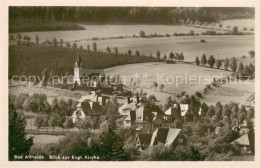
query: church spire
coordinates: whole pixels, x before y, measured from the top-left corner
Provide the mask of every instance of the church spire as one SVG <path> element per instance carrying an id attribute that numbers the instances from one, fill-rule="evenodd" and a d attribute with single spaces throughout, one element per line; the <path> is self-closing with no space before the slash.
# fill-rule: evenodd
<path id="1" fill-rule="evenodd" d="M 79 68 L 80 67 L 82 66 L 82 59 L 80 54 L 79 52 L 77 58 L 76 62 Z"/>

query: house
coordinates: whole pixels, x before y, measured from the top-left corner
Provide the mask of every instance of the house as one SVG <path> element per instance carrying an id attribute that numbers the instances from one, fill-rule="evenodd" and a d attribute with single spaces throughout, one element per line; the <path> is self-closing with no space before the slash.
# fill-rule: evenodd
<path id="1" fill-rule="evenodd" d="M 238 144 L 242 148 L 244 149 L 246 153 L 253 154 L 254 154 L 254 134 L 252 133 L 248 133 L 250 134 L 245 134 L 241 136 L 237 139 L 230 143 L 233 144 Z"/>
<path id="2" fill-rule="evenodd" d="M 187 140 L 183 133 L 182 134 L 181 129 L 171 128 L 159 128 L 155 131 L 154 131 L 151 139 L 150 146 L 157 145 L 159 143 L 161 143 L 167 146 L 172 145 L 176 146 L 181 144 L 184 145 L 187 143 Z"/>
<path id="3" fill-rule="evenodd" d="M 148 110 L 145 110 L 146 107 L 143 105 L 139 107 L 138 107 L 135 112 L 136 112 L 136 120 L 134 122 L 134 126 L 136 127 L 136 131 L 142 132 L 145 133 L 152 131 L 152 122 L 151 124 L 152 116 L 152 112 Z"/>
<path id="4" fill-rule="evenodd" d="M 102 106 L 103 104 L 104 106 L 107 99 L 105 97 L 99 96 L 94 92 L 91 93 L 91 94 L 84 96 L 83 96 L 78 100 L 78 104 L 76 105 L 76 109 L 73 113 L 71 117 L 72 117 L 72 121 L 75 122 L 77 118 L 85 119 L 87 117 L 93 117 L 95 116 L 99 117 L 100 120 L 104 120 L 105 118 L 105 113 Z"/>
<path id="5" fill-rule="evenodd" d="M 143 150 L 149 147 L 150 145 L 151 140 L 152 136 L 152 134 L 137 134 L 136 139 L 135 137 L 136 146 L 140 148 L 142 150 Z"/>
<path id="6" fill-rule="evenodd" d="M 183 121 L 182 118 L 180 111 L 177 107 L 176 103 L 174 106 L 169 108 L 169 109 L 164 112 L 165 115 L 164 118 L 165 119 L 169 122 L 175 122 L 173 121 L 177 120 L 182 122 Z"/>
<path id="7" fill-rule="evenodd" d="M 166 119 L 165 120 L 163 116 L 157 115 L 157 113 L 155 112 L 153 113 L 154 115 L 152 122 L 152 129 L 153 131 L 159 128 L 165 128 L 169 127 L 169 123 Z"/>
<path id="8" fill-rule="evenodd" d="M 120 115 L 127 115 L 129 111 L 134 111 L 137 109 L 137 105 L 136 102 L 132 101 L 131 98 L 127 97 L 126 101 L 123 105 L 119 107 L 118 111 Z"/>
<path id="9" fill-rule="evenodd" d="M 101 94 L 97 94 L 95 91 L 91 91 L 90 94 L 82 96 L 78 101 L 79 103 L 85 101 L 96 102 L 103 106 L 104 105 L 105 105 L 109 98 L 110 97 L 99 95 Z"/>

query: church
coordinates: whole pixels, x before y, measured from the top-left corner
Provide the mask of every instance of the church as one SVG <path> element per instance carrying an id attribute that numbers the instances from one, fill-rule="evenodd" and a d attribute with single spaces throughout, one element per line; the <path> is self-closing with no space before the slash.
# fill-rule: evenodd
<path id="1" fill-rule="evenodd" d="M 85 84 L 88 86 L 92 87 L 96 87 L 99 85 L 97 84 L 101 82 L 103 83 L 106 77 L 104 71 L 101 69 L 84 69 L 82 63 L 82 59 L 80 53 L 79 53 L 76 60 L 74 68 L 74 85 L 82 86 L 80 85 Z"/>

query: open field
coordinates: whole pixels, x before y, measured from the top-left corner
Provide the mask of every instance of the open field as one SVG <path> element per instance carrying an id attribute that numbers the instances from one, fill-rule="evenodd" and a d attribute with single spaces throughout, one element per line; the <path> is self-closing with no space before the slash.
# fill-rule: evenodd
<path id="1" fill-rule="evenodd" d="M 200 33 L 207 31 L 207 29 L 190 27 L 183 25 L 83 25 L 86 30 L 72 31 L 63 31 L 41 32 L 31 32 L 21 33 L 22 36 L 26 35 L 31 37 L 31 41 L 35 41 L 35 35 L 38 34 L 41 43 L 46 40 L 52 40 L 55 36 L 57 40 L 61 39 L 73 43 L 75 42 L 78 46 L 82 45 L 85 49 L 89 43 L 90 46 L 94 42 L 96 42 L 99 50 L 106 51 L 107 45 L 111 48 L 118 47 L 119 53 L 125 53 L 131 48 L 133 55 L 137 49 L 142 54 L 150 55 L 151 52 L 155 56 L 157 50 L 161 51 L 161 55 L 170 53 L 171 51 L 176 52 L 184 52 L 185 60 L 190 61 L 194 61 L 195 56 L 200 56 L 204 53 L 208 55 L 212 54 L 216 57 L 222 58 L 231 57 L 235 57 L 239 58 L 243 55 L 248 56 L 248 50 L 254 50 L 254 35 L 245 35 L 241 36 L 237 35 L 210 36 L 206 35 L 194 36 L 176 36 L 156 38 L 133 38 L 132 35 L 139 35 L 139 33 L 142 29 L 146 34 L 153 34 L 155 33 L 164 35 L 167 34 L 173 35 L 175 33 L 188 33 L 192 30 L 196 33 L 202 34 Z M 239 30 L 245 27 L 250 28 L 254 28 L 254 19 L 245 20 L 230 20 L 221 22 L 224 26 L 228 25 L 233 26 L 238 25 Z M 124 39 L 108 39 L 111 37 L 119 37 L 120 35 Z M 10 33 L 10 36 L 16 37 L 18 33 Z M 93 40 L 93 38 L 105 38 L 105 40 Z M 200 39 L 205 39 L 207 43 L 200 43 Z M 10 44 L 13 42 L 10 39 Z M 209 28 L 213 28 L 210 25 Z M 215 30 L 218 32 L 221 30 Z"/>
<path id="2" fill-rule="evenodd" d="M 65 100 L 71 99 L 75 101 L 79 99 L 82 95 L 87 94 L 87 92 L 83 91 L 73 91 L 57 88 L 56 88 L 49 86 L 45 87 L 41 87 L 38 85 L 33 85 L 29 87 L 27 83 L 27 86 L 17 85 L 13 85 L 12 86 L 11 81 L 9 81 L 9 94 L 14 95 L 18 95 L 21 93 L 27 93 L 30 95 L 34 94 L 35 93 L 43 93 L 47 95 L 47 99 L 50 104 L 54 98 L 61 99 L 61 98 Z"/>
<path id="3" fill-rule="evenodd" d="M 222 85 L 219 87 L 215 88 L 208 93 L 203 100 L 202 98 L 201 101 L 206 103 L 209 104 L 217 104 L 215 103 L 219 101 L 222 103 L 226 104 L 230 102 L 231 101 L 236 102 L 242 104 L 244 104 L 249 97 L 255 92 L 255 80 L 250 80 L 246 81 L 237 81 L 236 85 L 234 82 L 233 82 Z"/>
<path id="4" fill-rule="evenodd" d="M 141 87 L 149 95 L 154 94 L 160 102 L 160 103 L 164 103 L 167 97 L 170 95 L 178 94 L 183 91 L 191 95 L 198 91 L 202 92 L 206 84 L 207 84 L 215 77 L 217 78 L 222 76 L 226 76 L 231 74 L 231 72 L 227 71 L 208 68 L 192 65 L 181 63 L 174 64 L 154 63 L 146 63 L 142 64 L 137 64 L 124 66 L 120 66 L 112 68 L 106 69 L 105 72 L 109 74 L 119 74 L 126 77 L 126 84 L 131 91 L 133 87 L 129 86 L 131 78 L 134 78 L 134 74 L 136 73 L 140 75 L 140 84 L 135 91 L 139 91 Z M 250 80 L 250 84 L 245 83 L 245 81 L 235 84 L 230 83 L 221 85 L 221 86 L 210 91 L 201 101 L 211 104 L 215 104 L 218 100 L 222 103 L 228 103 L 232 101 L 240 103 L 244 103 L 251 94 L 254 93 L 254 80 Z M 150 88 L 150 85 L 155 81 L 159 80 L 162 75 L 162 81 L 165 82 L 164 90 L 160 91 L 159 87 L 155 90 Z M 149 75 L 145 80 L 143 77 L 144 73 Z M 167 76 L 169 82 L 171 82 L 167 84 Z M 172 76 L 175 81 L 172 82 Z M 158 82 L 160 86 L 162 82 Z"/>
<path id="5" fill-rule="evenodd" d="M 189 94 L 193 94 L 197 91 L 202 90 L 206 84 L 210 83 L 214 76 L 218 77 L 230 75 L 230 72 L 228 71 L 213 69 L 182 63 L 171 64 L 159 63 L 144 63 L 142 64 L 137 64 L 122 66 L 111 68 L 106 69 L 105 72 L 112 75 L 117 74 L 122 76 L 122 80 L 123 82 L 125 77 L 126 86 L 131 88 L 130 85 L 131 78 L 135 78 L 134 74 L 140 74 L 140 84 L 137 90 L 141 88 L 150 95 L 153 94 L 163 103 L 167 97 L 172 94 L 177 94 L 185 90 Z M 159 91 L 159 88 L 151 90 L 150 87 L 155 80 L 159 85 L 164 82 L 165 88 L 161 91 Z M 144 76 L 145 74 L 149 76 L 145 80 Z"/>

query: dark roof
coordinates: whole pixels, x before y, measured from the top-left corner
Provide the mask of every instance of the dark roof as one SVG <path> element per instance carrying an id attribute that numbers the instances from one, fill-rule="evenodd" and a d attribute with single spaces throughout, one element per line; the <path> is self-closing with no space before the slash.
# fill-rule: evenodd
<path id="1" fill-rule="evenodd" d="M 153 133 L 150 145 L 157 145 L 158 143 L 162 143 L 166 145 L 171 145 L 175 140 L 181 131 L 180 129 L 172 128 L 159 128 Z"/>
<path id="2" fill-rule="evenodd" d="M 84 76 L 90 76 L 95 75 L 104 74 L 104 71 L 101 69 L 84 69 L 83 72 Z"/>
<path id="3" fill-rule="evenodd" d="M 102 107 L 98 102 L 94 102 L 84 101 L 85 102 L 81 102 L 81 107 L 86 116 L 93 114 L 103 114 L 104 112 L 103 108 Z M 92 109 L 90 103 L 94 103 L 92 105 Z"/>
<path id="4" fill-rule="evenodd" d="M 159 128 L 156 133 L 157 133 L 156 137 L 152 145 L 157 145 L 159 142 L 165 144 L 169 128 Z"/>
<path id="5" fill-rule="evenodd" d="M 171 111 L 171 116 L 175 119 L 173 120 L 177 120 L 182 121 L 182 118 L 180 113 L 177 108 L 172 108 Z"/>
<path id="6" fill-rule="evenodd" d="M 141 145 L 150 145 L 152 134 L 138 134 L 138 137 Z"/>

